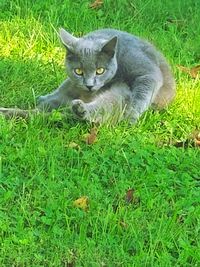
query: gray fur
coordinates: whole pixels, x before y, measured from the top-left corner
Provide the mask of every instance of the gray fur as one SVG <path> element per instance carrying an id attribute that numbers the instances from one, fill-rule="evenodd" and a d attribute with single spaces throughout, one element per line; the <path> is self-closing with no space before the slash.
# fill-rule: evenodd
<path id="1" fill-rule="evenodd" d="M 175 93 L 175 82 L 168 65 L 163 55 L 159 52 L 149 43 L 128 33 L 112 29 L 105 29 L 92 32 L 81 38 L 74 37 L 63 29 L 61 29 L 60 34 L 61 39 L 67 51 L 66 62 L 68 77 L 60 86 L 59 88 L 50 94 L 40 97 L 38 107 L 41 109 L 47 109 L 51 110 L 59 107 L 68 105 L 71 106 L 72 110 L 79 118 L 91 121 L 105 121 L 113 117 L 117 114 L 118 119 L 130 119 L 133 123 L 138 119 L 140 115 L 152 105 L 161 108 L 165 107 L 174 97 Z M 96 68 L 104 68 L 105 72 L 100 75 L 96 74 Z M 77 75 L 74 70 L 80 67 L 83 71 L 83 75 Z"/>

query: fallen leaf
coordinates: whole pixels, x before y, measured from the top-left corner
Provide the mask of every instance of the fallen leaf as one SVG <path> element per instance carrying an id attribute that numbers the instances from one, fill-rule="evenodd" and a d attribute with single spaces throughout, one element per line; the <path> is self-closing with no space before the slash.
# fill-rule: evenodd
<path id="1" fill-rule="evenodd" d="M 190 138 L 187 139 L 183 141 L 179 141 L 172 143 L 172 145 L 178 148 L 184 148 L 195 147 L 199 147 L 200 145 L 200 141 L 196 139 L 188 139 Z"/>
<path id="2" fill-rule="evenodd" d="M 195 139 L 194 140 L 195 145 L 198 147 L 200 146 L 200 133 L 199 129 L 196 128 L 194 132 L 191 134 L 191 138 Z"/>
<path id="3" fill-rule="evenodd" d="M 198 128 L 197 128 L 189 134 L 188 135 L 185 139 L 181 140 L 169 140 L 165 142 L 166 141 L 160 141 L 158 142 L 158 146 L 162 146 L 160 147 L 167 146 L 173 146 L 179 148 L 199 147 L 200 147 L 200 129 Z"/>
<path id="4" fill-rule="evenodd" d="M 78 144 L 74 142 L 70 142 L 67 147 L 72 148 L 78 150 L 82 149 L 81 148 Z"/>
<path id="5" fill-rule="evenodd" d="M 196 146 L 199 146 L 200 148 L 200 140 L 197 140 L 196 138 L 195 142 Z"/>
<path id="6" fill-rule="evenodd" d="M 87 196 L 82 196 L 84 197 L 81 197 L 74 201 L 73 204 L 76 208 L 79 208 L 85 211 L 87 211 L 89 203 L 89 200 Z"/>
<path id="7" fill-rule="evenodd" d="M 191 75 L 194 79 L 195 78 L 198 76 L 200 69 L 200 65 L 198 65 L 194 67 L 191 69 Z"/>
<path id="8" fill-rule="evenodd" d="M 199 141 L 200 141 L 200 132 L 198 128 L 196 128 L 191 134 L 191 136 L 190 134 L 191 138 L 196 139 Z"/>
<path id="9" fill-rule="evenodd" d="M 191 144 L 191 140 L 187 139 L 183 141 L 177 141 L 172 143 L 172 145 L 178 148 L 187 148 L 191 146 L 194 146 L 194 142 L 193 144 Z"/>
<path id="10" fill-rule="evenodd" d="M 126 204 L 131 204 L 138 205 L 140 202 L 140 198 L 138 197 L 134 194 L 135 192 L 135 190 L 134 189 L 130 189 L 126 192 L 125 199 Z"/>
<path id="11" fill-rule="evenodd" d="M 180 147 L 184 148 L 193 147 L 199 147 L 200 145 L 200 133 L 199 129 L 195 129 L 185 140 L 181 141 L 177 141 L 172 143 L 172 145 L 179 148 Z"/>
<path id="12" fill-rule="evenodd" d="M 90 8 L 95 9 L 100 8 L 103 4 L 103 0 L 97 0 L 95 1 L 89 5 Z"/>
<path id="13" fill-rule="evenodd" d="M 90 145 L 94 143 L 96 141 L 97 135 L 97 130 L 95 127 L 91 129 L 89 134 L 86 135 L 85 140 L 86 144 Z"/>
<path id="14" fill-rule="evenodd" d="M 198 73 L 200 70 L 200 65 L 198 65 L 194 67 L 191 68 L 179 65 L 176 66 L 183 72 L 189 74 L 192 78 L 196 78 L 199 77 L 199 73 Z"/>
<path id="15" fill-rule="evenodd" d="M 129 189 L 126 193 L 125 200 L 127 204 L 131 203 L 133 201 L 133 197 L 134 189 Z"/>

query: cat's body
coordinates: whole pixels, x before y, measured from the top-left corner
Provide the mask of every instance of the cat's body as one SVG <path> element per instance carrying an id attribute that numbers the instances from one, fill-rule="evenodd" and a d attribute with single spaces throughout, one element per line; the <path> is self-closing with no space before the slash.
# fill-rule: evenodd
<path id="1" fill-rule="evenodd" d="M 165 107 L 173 98 L 175 94 L 175 83 L 169 67 L 164 58 L 152 45 L 145 41 L 125 32 L 111 29 L 98 30 L 87 35 L 81 38 L 77 38 L 62 29 L 60 32 L 61 39 L 67 50 L 66 62 L 68 77 L 59 88 L 52 93 L 39 98 L 39 108 L 44 108 L 53 109 L 62 106 L 70 105 L 73 111 L 79 118 L 91 121 L 104 121 L 117 114 L 120 119 L 127 118 L 134 122 L 138 119 L 141 114 L 149 108 L 152 104 L 160 108 Z"/>

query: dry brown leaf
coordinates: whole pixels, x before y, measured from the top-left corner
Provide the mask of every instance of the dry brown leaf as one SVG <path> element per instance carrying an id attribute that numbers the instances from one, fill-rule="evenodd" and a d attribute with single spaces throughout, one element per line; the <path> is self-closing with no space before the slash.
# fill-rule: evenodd
<path id="1" fill-rule="evenodd" d="M 197 127 L 192 133 L 190 136 L 190 138 L 194 140 L 194 146 L 200 147 L 200 131 Z"/>
<path id="2" fill-rule="evenodd" d="M 86 135 L 85 140 L 86 144 L 90 145 L 94 143 L 96 141 L 97 135 L 97 127 L 96 129 L 95 127 L 91 129 L 89 134 Z"/>
<path id="3" fill-rule="evenodd" d="M 128 204 L 132 202 L 133 201 L 133 197 L 134 189 L 129 189 L 126 193 L 125 200 L 127 204 L 128 202 Z"/>
<path id="4" fill-rule="evenodd" d="M 172 143 L 172 145 L 178 148 L 184 148 L 195 147 L 199 147 L 200 145 L 200 141 L 196 139 L 188 139 L 190 138 L 187 139 L 183 141 L 179 141 Z"/>
<path id="5" fill-rule="evenodd" d="M 200 140 L 196 139 L 195 142 L 196 146 L 200 147 Z"/>
<path id="6" fill-rule="evenodd" d="M 199 141 L 200 141 L 200 131 L 197 129 L 196 129 L 192 132 L 191 137 L 191 138 L 195 139 Z"/>
<path id="7" fill-rule="evenodd" d="M 188 138 L 182 141 L 177 141 L 172 143 L 172 145 L 179 148 L 180 147 L 184 148 L 193 147 L 199 147 L 200 145 L 200 133 L 199 129 L 195 129 L 191 134 L 189 134 Z"/>
<path id="8" fill-rule="evenodd" d="M 84 197 L 81 197 L 77 199 L 73 202 L 73 205 L 77 208 L 79 208 L 85 211 L 87 211 L 89 203 L 89 200 L 87 196 L 82 196 Z"/>
<path id="9" fill-rule="evenodd" d="M 135 195 L 135 191 L 134 189 L 130 189 L 126 192 L 125 199 L 124 197 L 126 204 L 130 204 L 139 205 L 140 201 L 140 198 Z"/>
<path id="10" fill-rule="evenodd" d="M 187 148 L 191 146 L 194 146 L 194 142 L 190 142 L 192 141 L 189 139 L 187 139 L 183 141 L 177 141 L 172 143 L 172 145 L 176 147 L 177 148 Z"/>
<path id="11" fill-rule="evenodd" d="M 200 65 L 198 65 L 194 67 L 191 68 L 179 65 L 176 66 L 183 72 L 186 73 L 192 77 L 192 78 L 196 78 L 199 77 Z"/>
<path id="12" fill-rule="evenodd" d="M 157 144 L 162 147 L 165 146 L 173 146 L 179 148 L 199 147 L 200 147 L 200 129 L 197 128 L 189 134 L 185 139 L 181 140 L 168 140 L 168 142 L 161 141 Z"/>
<path id="13" fill-rule="evenodd" d="M 192 68 L 191 69 L 191 75 L 194 79 L 195 78 L 199 75 L 200 68 L 200 65 L 198 65 Z"/>
<path id="14" fill-rule="evenodd" d="M 100 8 L 103 4 L 103 0 L 97 0 L 95 1 L 89 5 L 90 8 L 95 9 Z"/>

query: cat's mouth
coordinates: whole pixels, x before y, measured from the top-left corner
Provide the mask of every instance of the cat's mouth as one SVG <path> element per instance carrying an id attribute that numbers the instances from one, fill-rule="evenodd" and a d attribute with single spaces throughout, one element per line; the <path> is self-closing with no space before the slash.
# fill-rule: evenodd
<path id="1" fill-rule="evenodd" d="M 103 87 L 103 84 L 101 85 L 87 86 L 86 87 L 86 88 L 89 92 L 94 93 Z"/>
<path id="2" fill-rule="evenodd" d="M 93 86 L 87 85 L 86 84 L 86 88 L 91 92 L 93 88 Z"/>

